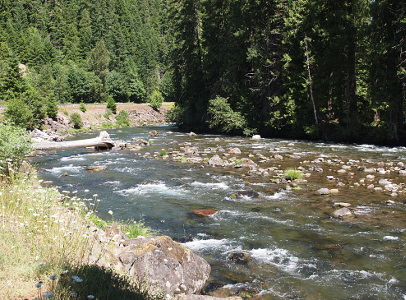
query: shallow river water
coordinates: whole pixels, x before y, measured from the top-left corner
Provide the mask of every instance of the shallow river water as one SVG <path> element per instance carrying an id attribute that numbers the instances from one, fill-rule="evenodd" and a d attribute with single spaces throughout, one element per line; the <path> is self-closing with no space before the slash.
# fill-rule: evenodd
<path id="1" fill-rule="evenodd" d="M 406 147 L 389 148 L 366 145 L 349 145 L 266 139 L 254 142 L 248 138 L 207 135 L 192 136 L 178 132 L 170 126 L 109 130 L 110 138 L 134 144 L 136 139 L 153 141 L 136 151 L 128 149 L 99 152 L 89 149 L 61 150 L 54 154 L 38 156 L 34 160 L 42 179 L 51 181 L 62 190 L 73 192 L 84 198 L 91 198 L 95 193 L 100 200 L 98 214 L 109 221 L 112 217 L 107 213 L 111 209 L 115 220 L 142 220 L 161 235 L 167 235 L 177 239 L 187 238 L 185 245 L 207 260 L 212 265 L 211 286 L 224 287 L 239 294 L 259 293 L 266 299 L 406 299 L 406 200 L 404 190 L 406 176 L 398 176 L 396 167 L 406 161 Z M 243 152 L 236 157 L 250 157 L 265 170 L 303 167 L 307 181 L 285 188 L 290 183 L 274 181 L 279 177 L 274 174 L 253 174 L 248 170 L 231 167 L 223 168 L 210 167 L 205 162 L 216 153 L 229 158 L 236 155 L 228 154 L 229 148 L 238 148 Z M 340 219 L 331 218 L 335 202 L 350 202 L 355 217 Z M 183 151 L 186 146 L 193 147 L 194 155 L 187 151 L 178 162 L 160 157 L 157 152 Z M 400 187 L 396 192 L 379 189 L 379 179 L 386 179 Z M 192 209 L 214 208 L 216 213 L 208 217 L 199 217 L 191 213 Z M 238 263 L 228 258 L 234 252 L 246 253 L 250 257 L 248 262 Z M 338 193 L 322 196 L 314 192 L 323 187 L 338 189 Z M 86 166 L 105 165 L 108 170 L 97 172 L 88 172 Z M 187 154 L 203 157 L 202 163 L 196 164 L 188 162 Z M 257 191 L 261 197 L 235 196 L 242 191 Z M 366 173 L 364 169 L 374 166 L 385 170 L 380 173 Z M 346 172 L 336 173 L 344 165 L 348 165 Z M 93 135 L 79 135 L 74 139 L 94 137 Z M 156 130 L 157 136 L 150 137 L 151 130 Z M 280 159 L 271 159 L 276 154 L 281 155 Z"/>

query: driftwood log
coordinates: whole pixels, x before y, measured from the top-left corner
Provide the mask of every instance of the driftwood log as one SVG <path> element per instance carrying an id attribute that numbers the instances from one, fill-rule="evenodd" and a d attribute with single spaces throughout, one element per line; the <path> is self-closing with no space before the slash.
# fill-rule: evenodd
<path id="1" fill-rule="evenodd" d="M 50 142 L 46 141 L 34 143 L 33 146 L 36 150 L 53 150 L 68 149 L 81 148 L 94 147 L 101 150 L 104 149 L 110 149 L 115 146 L 114 142 L 111 140 L 109 135 L 106 131 L 102 131 L 98 137 L 89 139 L 71 141 L 55 142 Z"/>

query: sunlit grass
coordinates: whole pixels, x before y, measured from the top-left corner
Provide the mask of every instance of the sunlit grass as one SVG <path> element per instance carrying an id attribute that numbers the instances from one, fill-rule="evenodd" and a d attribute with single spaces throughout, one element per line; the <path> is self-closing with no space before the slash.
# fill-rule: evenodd
<path id="1" fill-rule="evenodd" d="M 3 284 L 0 290 L 0 299 L 45 299 L 55 297 L 55 299 L 104 299 L 107 294 L 112 295 L 107 299 L 147 299 L 151 297 L 146 291 L 143 285 L 130 280 L 126 276 L 116 274 L 110 270 L 88 265 L 89 257 L 89 250 L 95 242 L 92 231 L 95 226 L 105 228 L 108 224 L 95 215 L 98 198 L 81 200 L 72 193 L 62 195 L 54 188 L 43 188 L 36 179 L 24 177 L 15 180 L 11 183 L 0 183 L 0 201 L 1 205 L 0 218 L 0 280 Z M 122 229 L 131 232 L 139 230 L 136 235 L 147 235 L 148 231 L 142 223 L 132 222 L 130 227 L 126 226 Z"/>
<path id="2" fill-rule="evenodd" d="M 293 181 L 294 180 L 303 178 L 303 173 L 301 171 L 291 168 L 285 170 L 284 175 L 285 179 Z"/>

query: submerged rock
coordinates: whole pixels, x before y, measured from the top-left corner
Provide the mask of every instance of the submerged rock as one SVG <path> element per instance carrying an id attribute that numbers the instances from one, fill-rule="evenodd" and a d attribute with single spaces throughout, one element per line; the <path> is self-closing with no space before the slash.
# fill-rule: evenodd
<path id="1" fill-rule="evenodd" d="M 239 191 L 231 196 L 233 198 L 241 198 L 245 197 L 250 198 L 260 198 L 261 196 L 258 192 L 254 191 L 250 190 L 252 191 Z"/>
<path id="2" fill-rule="evenodd" d="M 250 260 L 251 256 L 247 253 L 243 252 L 233 252 L 228 255 L 228 259 L 233 261 L 237 263 L 246 263 Z"/>
<path id="3" fill-rule="evenodd" d="M 240 168 L 247 167 L 251 169 L 256 169 L 258 166 L 255 162 L 250 159 L 246 158 L 243 158 L 240 162 L 234 165 L 235 168 Z"/>
<path id="4" fill-rule="evenodd" d="M 238 148 L 230 148 L 228 153 L 233 154 L 241 154 L 241 150 Z"/>
<path id="5" fill-rule="evenodd" d="M 216 213 L 217 211 L 213 209 L 197 209 L 192 211 L 193 214 L 206 217 L 212 215 Z"/>
<path id="6" fill-rule="evenodd" d="M 89 166 L 85 168 L 87 169 L 85 170 L 89 171 L 93 171 L 95 172 L 102 171 L 107 169 L 107 166 Z"/>
<path id="7" fill-rule="evenodd" d="M 330 190 L 327 188 L 321 188 L 315 192 L 317 193 L 315 194 L 320 195 L 328 195 L 330 194 Z"/>
<path id="8" fill-rule="evenodd" d="M 337 210 L 332 213 L 331 216 L 335 218 L 352 217 L 354 216 L 353 212 L 348 208 L 347 207 L 343 207 L 343 208 Z"/>
<path id="9" fill-rule="evenodd" d="M 351 205 L 350 203 L 342 202 L 338 202 L 334 203 L 334 206 L 343 207 L 350 207 Z"/>

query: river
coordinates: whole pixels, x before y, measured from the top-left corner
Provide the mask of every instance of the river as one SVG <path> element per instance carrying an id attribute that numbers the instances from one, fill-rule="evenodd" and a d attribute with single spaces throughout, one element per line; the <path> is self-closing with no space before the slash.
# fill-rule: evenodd
<path id="1" fill-rule="evenodd" d="M 83 198 L 92 198 L 96 193 L 99 200 L 98 215 L 107 220 L 142 220 L 159 234 L 179 239 L 186 238 L 183 244 L 207 260 L 212 267 L 210 282 L 212 287 L 219 287 L 244 295 L 260 293 L 264 299 L 406 299 L 406 231 L 406 209 L 405 176 L 399 176 L 399 170 L 403 170 L 406 157 L 406 147 L 389 148 L 369 145 L 347 145 L 273 139 L 252 140 L 248 138 L 210 135 L 188 135 L 168 126 L 108 130 L 111 138 L 133 144 L 141 140 L 150 141 L 138 150 L 128 149 L 99 152 L 90 149 L 60 150 L 56 154 L 40 155 L 33 159 L 42 180 L 51 181 L 62 191 L 67 191 Z M 306 175 L 305 180 L 296 184 L 283 181 L 279 173 L 287 168 L 300 168 Z M 342 219 L 332 218 L 331 213 L 338 208 L 333 205 L 340 202 L 350 203 L 353 216 Z M 215 153 L 235 163 L 226 167 L 210 167 L 207 162 Z M 255 170 L 236 167 L 243 157 L 249 158 L 260 166 Z M 190 211 L 202 208 L 211 208 L 218 212 L 208 217 L 198 217 Z M 229 258 L 234 253 L 244 253 L 249 259 L 240 263 Z M 93 165 L 107 166 L 107 171 L 89 172 L 85 167 Z M 328 195 L 318 195 L 316 191 L 325 187 L 335 192 Z M 229 154 L 231 148 L 239 148 L 242 154 Z M 256 192 L 258 196 L 244 195 L 246 191 Z M 384 180 L 392 185 L 391 189 L 381 184 Z M 74 139 L 89 137 L 85 133 Z M 170 158 L 179 153 L 176 161 Z M 156 136 L 150 136 L 150 131 L 155 131 Z"/>

